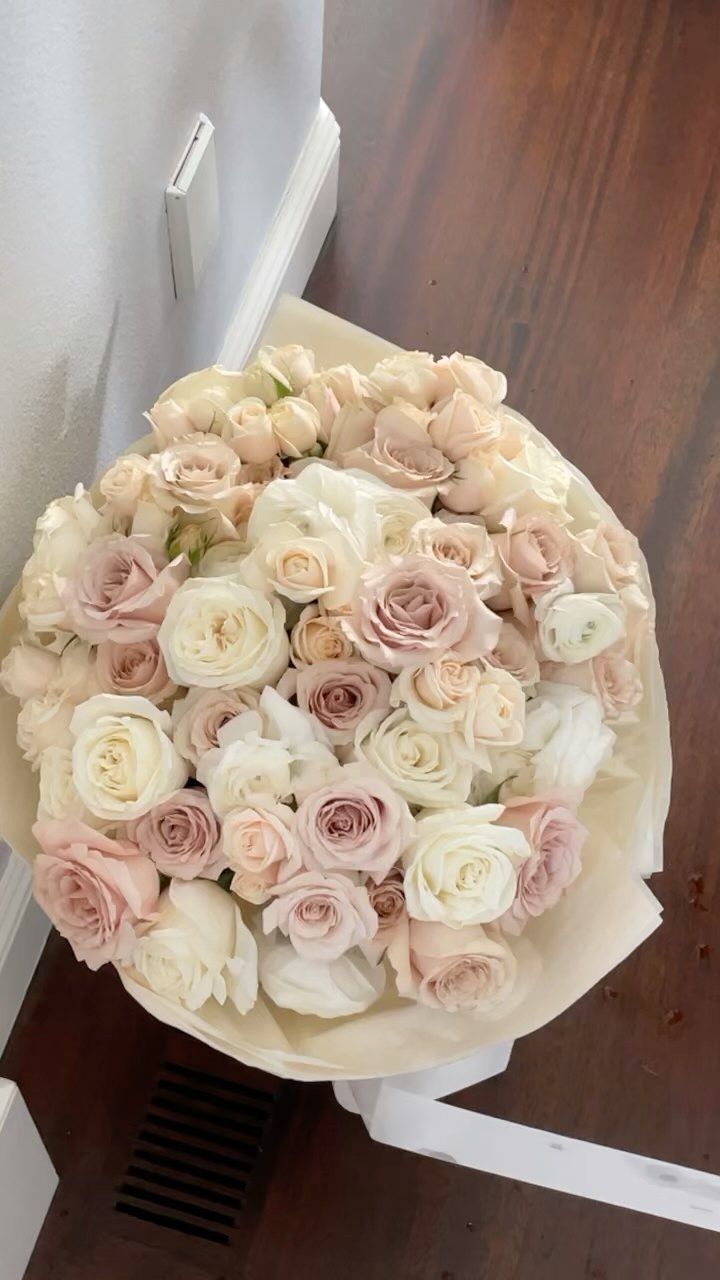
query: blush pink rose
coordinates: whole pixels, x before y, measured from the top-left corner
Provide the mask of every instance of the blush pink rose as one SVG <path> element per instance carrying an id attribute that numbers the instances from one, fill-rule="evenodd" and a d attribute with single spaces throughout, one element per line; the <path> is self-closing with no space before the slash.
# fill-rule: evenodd
<path id="1" fill-rule="evenodd" d="M 519 869 L 515 901 L 498 923 L 507 933 L 520 934 L 530 918 L 536 917 L 557 904 L 566 888 L 574 881 L 581 871 L 580 853 L 588 832 L 571 810 L 561 803 L 546 799 L 527 799 L 519 797 L 508 801 L 499 825 L 512 827 L 522 832 L 530 847 L 531 855 Z"/>
<path id="2" fill-rule="evenodd" d="M 431 503 L 440 487 L 444 486 L 453 473 L 453 465 L 433 443 L 427 431 L 427 415 L 411 405 L 396 403 L 380 411 L 375 421 L 373 437 L 369 442 L 343 455 L 341 461 L 343 467 L 360 469 L 378 477 L 390 486 L 412 492 Z"/>
<path id="3" fill-rule="evenodd" d="M 296 816 L 296 832 L 304 863 L 308 868 L 326 871 L 364 871 L 380 882 L 400 857 L 413 834 L 414 823 L 408 806 L 378 774 L 360 763 L 345 765 L 326 785 L 306 796 L 299 806 Z"/>
<path id="4" fill-rule="evenodd" d="M 185 697 L 175 702 L 172 709 L 173 740 L 177 751 L 195 767 L 208 750 L 219 746 L 218 734 L 221 728 L 230 720 L 248 710 L 256 710 L 258 705 L 258 693 L 249 689 L 234 689 L 230 690 L 192 688 Z"/>
<path id="5" fill-rule="evenodd" d="M 407 933 L 409 924 L 404 887 L 404 871 L 399 867 L 393 867 L 380 883 L 371 878 L 365 882 L 370 903 L 378 918 L 378 930 L 367 949 L 367 957 L 378 964 L 384 953 L 395 940 L 404 938 L 407 946 Z"/>
<path id="6" fill-rule="evenodd" d="M 618 650 L 608 650 L 585 662 L 570 665 L 550 663 L 543 663 L 541 669 L 542 679 L 555 683 L 570 684 L 594 695 L 602 704 L 604 719 L 610 723 L 632 719 L 634 711 L 644 696 L 642 680 L 637 667 Z"/>
<path id="7" fill-rule="evenodd" d="M 43 851 L 32 864 L 35 897 L 58 931 L 72 946 L 75 956 L 94 970 L 107 962 L 129 960 L 136 941 L 136 926 L 152 918 L 157 906 L 160 885 L 156 867 L 134 844 L 109 838 L 77 821 L 37 821 L 32 831 Z"/>
<path id="8" fill-rule="evenodd" d="M 537 683 L 541 677 L 539 664 L 530 634 L 523 630 L 519 624 L 510 617 L 504 616 L 501 620 L 501 629 L 497 642 L 492 651 L 485 655 L 483 660 L 486 665 L 505 670 L 515 677 L 524 687 Z"/>
<path id="9" fill-rule="evenodd" d="M 518 586 L 523 596 L 533 599 L 572 575 L 574 564 L 573 544 L 566 530 L 550 516 L 542 514 L 528 514 L 516 520 L 511 512 L 505 519 L 506 531 L 495 536 L 494 541 L 505 570 L 512 596 L 512 586 Z"/>
<path id="10" fill-rule="evenodd" d="M 442 1009 L 446 1012 L 487 1013 L 507 1003 L 513 992 L 517 976 L 517 961 L 512 951 L 502 938 L 480 926 L 453 929 L 439 923 L 423 922 L 411 919 L 407 927 L 396 930 L 388 948 L 387 956 L 396 973 L 398 993 L 431 1008 Z"/>
<path id="11" fill-rule="evenodd" d="M 295 696 L 299 707 L 314 716 L 322 726 L 330 742 L 335 745 L 349 744 L 354 740 L 356 729 L 364 717 L 373 710 L 385 710 L 389 708 L 390 680 L 386 673 L 363 660 L 318 662 L 302 670 L 289 670 L 279 683 L 278 690 L 283 696 Z"/>
<path id="12" fill-rule="evenodd" d="M 95 672 L 100 689 L 104 692 L 142 696 L 157 704 L 162 702 L 176 692 L 177 686 L 170 678 L 157 639 L 153 638 L 125 644 L 118 644 L 112 641 L 103 642 L 97 648 Z"/>
<path id="13" fill-rule="evenodd" d="M 233 810 L 224 818 L 222 838 L 225 863 L 233 872 L 232 891 L 242 898 L 255 904 L 266 903 L 276 883 L 304 870 L 299 849 L 294 833 L 295 814 L 289 806 L 273 802 L 270 798 L 263 798 L 262 803 Z"/>
<path id="14" fill-rule="evenodd" d="M 390 670 L 421 666 L 441 657 L 451 649 L 461 661 L 471 661 L 491 651 L 499 638 L 500 620 L 482 601 L 473 581 L 465 569 L 418 555 L 406 557 L 390 565 L 367 571 L 361 579 L 352 614 L 342 620 L 344 628 L 368 661 Z"/>
<path id="15" fill-rule="evenodd" d="M 156 634 L 167 610 L 171 598 L 187 577 L 190 567 L 188 559 L 183 554 L 169 563 L 167 557 L 148 536 L 110 535 L 95 539 L 80 556 L 73 575 L 66 587 L 64 597 L 73 631 L 93 645 L 110 639 L 120 643 L 147 640 Z"/>
<path id="16" fill-rule="evenodd" d="M 436 406 L 428 428 L 432 442 L 451 462 L 457 462 L 478 451 L 490 448 L 502 436 L 502 425 L 497 412 L 493 407 L 481 403 L 473 396 L 461 390 L 455 390 L 449 398 Z"/>
<path id="17" fill-rule="evenodd" d="M 341 874 L 322 874 L 312 870 L 294 876 L 274 888 L 272 902 L 264 909 L 262 919 L 265 935 L 277 928 L 290 940 L 298 955 L 309 960 L 334 961 L 354 947 L 368 943 L 377 932 L 377 917 L 370 904 L 366 889 Z"/>
<path id="18" fill-rule="evenodd" d="M 211 807 L 205 789 L 193 787 L 182 789 L 138 819 L 127 824 L 127 836 L 137 844 L 143 854 L 150 857 L 160 872 L 171 877 L 188 880 L 201 876 L 214 879 L 222 864 L 221 825 Z"/>

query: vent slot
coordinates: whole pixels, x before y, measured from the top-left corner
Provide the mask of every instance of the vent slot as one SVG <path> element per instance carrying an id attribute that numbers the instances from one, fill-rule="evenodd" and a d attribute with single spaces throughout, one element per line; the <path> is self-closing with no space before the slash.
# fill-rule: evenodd
<path id="1" fill-rule="evenodd" d="M 266 1090 L 190 1068 L 178 1063 L 166 1062 L 157 1079 L 127 1168 L 116 1193 L 115 1211 L 153 1225 L 223 1245 L 230 1245 L 246 1200 L 248 1186 L 263 1148 L 263 1143 L 281 1091 Z"/>

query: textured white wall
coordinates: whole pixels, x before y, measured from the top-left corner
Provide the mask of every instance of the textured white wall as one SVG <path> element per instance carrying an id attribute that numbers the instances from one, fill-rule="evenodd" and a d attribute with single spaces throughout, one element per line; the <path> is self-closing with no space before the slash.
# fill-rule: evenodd
<path id="1" fill-rule="evenodd" d="M 33 521 L 47 500 L 71 489 L 77 479 L 88 482 L 111 456 L 144 431 L 140 413 L 179 373 L 211 362 L 218 353 L 236 301 L 309 128 L 319 101 L 323 0 L 39 0 L 35 3 L 0 1 L 0 599 L 28 554 Z M 173 294 L 163 197 L 200 110 L 215 124 L 221 215 L 221 239 L 197 294 L 178 303 Z"/>

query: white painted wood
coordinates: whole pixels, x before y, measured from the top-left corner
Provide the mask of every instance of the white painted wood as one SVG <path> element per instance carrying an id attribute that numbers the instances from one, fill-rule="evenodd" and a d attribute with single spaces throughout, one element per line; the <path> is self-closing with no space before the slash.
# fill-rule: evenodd
<path id="1" fill-rule="evenodd" d="M 227 334 L 218 362 L 229 368 L 241 368 L 254 350 L 276 299 L 283 292 L 301 294 L 306 284 L 336 212 L 340 131 L 334 116 L 321 99 L 314 121 L 286 188 L 272 225 L 253 267 Z"/>
<path id="2" fill-rule="evenodd" d="M 0 879 L 0 1053 L 4 1048 L 49 933 L 50 923 L 32 897 L 30 868 L 22 858 L 11 852 Z"/>
<path id="3" fill-rule="evenodd" d="M 22 1280 L 23 1276 L 58 1182 L 58 1178 L 18 1088 L 14 1083 L 0 1078 L 0 1280 Z"/>

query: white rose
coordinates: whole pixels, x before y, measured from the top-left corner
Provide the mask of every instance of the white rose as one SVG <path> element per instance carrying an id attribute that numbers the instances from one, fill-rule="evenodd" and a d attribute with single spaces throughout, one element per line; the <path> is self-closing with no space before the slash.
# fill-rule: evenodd
<path id="1" fill-rule="evenodd" d="M 432 355 L 419 351 L 397 353 L 388 357 L 377 364 L 370 374 L 370 379 L 379 399 L 388 404 L 397 399 L 405 400 L 421 409 L 427 409 L 441 396 L 441 384 L 436 363 Z"/>
<path id="2" fill-rule="evenodd" d="M 240 373 L 228 371 L 218 365 L 187 374 L 168 388 L 144 417 L 150 422 L 161 449 L 174 441 L 196 433 L 219 432 L 226 411 L 244 395 L 244 376 Z"/>
<path id="3" fill-rule="evenodd" d="M 380 536 L 381 558 L 411 554 L 416 549 L 415 532 L 420 522 L 426 520 L 428 516 L 427 505 L 414 495 L 392 489 L 379 482 L 376 503 L 376 511 L 380 524 Z"/>
<path id="4" fill-rule="evenodd" d="M 501 795 L 510 794 L 530 796 L 547 794 L 566 795 L 577 804 L 594 779 L 598 770 L 610 755 L 615 741 L 615 735 L 603 721 L 603 709 L 597 698 L 570 685 L 540 682 L 537 687 L 537 696 L 527 703 L 525 730 L 521 746 L 517 749 L 493 753 L 493 778 L 489 785 L 503 784 Z"/>
<path id="5" fill-rule="evenodd" d="M 73 744 L 70 728 L 75 708 L 74 703 L 60 690 L 51 685 L 45 693 L 33 696 L 26 700 L 18 713 L 16 728 L 17 741 L 24 758 L 35 767 L 44 751 L 53 746 L 69 747 Z"/>
<path id="6" fill-rule="evenodd" d="M 268 600 L 261 594 L 244 585 L 225 578 L 190 579 L 174 594 L 158 633 L 158 639 L 170 676 L 178 685 L 212 687 L 260 686 L 276 682 L 288 665 L 289 644 L 285 630 L 285 614 L 281 603 L 276 599 Z"/>
<path id="7" fill-rule="evenodd" d="M 324 459 L 341 464 L 345 456 L 354 450 L 370 443 L 373 439 L 377 410 L 364 402 L 348 401 L 339 410 L 332 423 Z"/>
<path id="8" fill-rule="evenodd" d="M 420 920 L 439 922 L 456 929 L 496 920 L 509 908 L 515 896 L 518 869 L 530 854 L 530 848 L 523 834 L 518 829 L 497 825 L 504 811 L 503 805 L 462 806 L 422 817 L 417 821 L 416 834 L 403 856 L 405 897 L 410 916 Z"/>
<path id="9" fill-rule="evenodd" d="M 39 802 L 38 817 L 53 820 L 75 819 L 93 825 L 94 821 L 82 801 L 75 787 L 72 763 L 72 752 L 69 747 L 51 746 L 42 752 L 40 759 L 39 786 Z"/>
<path id="10" fill-rule="evenodd" d="M 262 464 L 276 457 L 278 449 L 272 422 L 264 401 L 256 397 L 246 397 L 228 411 L 227 420 L 223 429 L 223 438 L 226 439 L 243 463 Z"/>
<path id="11" fill-rule="evenodd" d="M 112 512 L 121 517 L 129 517 L 134 515 L 140 503 L 145 497 L 149 464 L 146 458 L 138 454 L 126 454 L 117 459 L 104 474 L 99 483 L 99 488 Z"/>
<path id="12" fill-rule="evenodd" d="M 74 494 L 51 502 L 37 522 L 33 541 L 34 551 L 26 563 L 22 575 L 22 597 L 19 608 L 20 615 L 32 631 L 71 630 L 62 596 L 67 580 L 72 576 L 78 559 L 85 550 L 92 538 L 109 527 L 108 521 L 95 510 L 90 497 L 82 485 L 78 485 Z"/>
<path id="13" fill-rule="evenodd" d="M 504 374 L 492 368 L 479 359 L 456 352 L 449 356 L 443 357 L 436 364 L 441 383 L 443 395 L 449 395 L 456 389 L 466 392 L 485 405 L 496 407 L 504 400 L 507 393 L 507 382 Z"/>
<path id="14" fill-rule="evenodd" d="M 315 356 L 313 351 L 298 344 L 288 344 L 282 347 L 265 346 L 258 352 L 257 363 L 272 374 L 276 381 L 296 395 L 303 391 L 311 380 L 315 372 Z"/>
<path id="15" fill-rule="evenodd" d="M 481 513 L 492 532 L 501 531 L 504 516 L 511 507 L 518 518 L 534 513 L 549 513 L 561 524 L 569 520 L 566 504 L 572 474 L 561 458 L 547 446 L 521 435 L 509 456 L 500 451 L 484 452 L 461 459 L 451 482 L 442 496 L 442 504 L 450 510 L 459 513 Z"/>
<path id="16" fill-rule="evenodd" d="M 292 523 L 302 535 L 323 538 L 330 523 L 354 545 L 363 559 L 372 560 L 378 551 L 380 539 L 380 524 L 376 508 L 379 493 L 377 482 L 351 472 L 343 472 L 314 461 L 293 479 L 278 479 L 269 484 L 255 501 L 248 525 L 248 542 L 256 546 L 269 528 L 282 521 Z"/>
<path id="17" fill-rule="evenodd" d="M 535 615 L 538 631 L 538 640 L 541 652 L 548 660 L 568 664 L 576 664 L 593 658 L 618 642 L 625 635 L 625 618 L 623 606 L 618 596 L 607 593 L 574 593 L 570 584 L 565 583 L 546 593 L 536 601 Z"/>
<path id="18" fill-rule="evenodd" d="M 159 917 L 138 940 L 132 955 L 131 963 L 143 983 L 158 995 L 191 1011 L 199 1010 L 211 997 L 223 1006 L 228 1000 L 242 1015 L 252 1009 L 257 996 L 257 948 L 254 938 L 245 925 L 235 900 L 218 886 L 202 879 L 186 882 L 174 879 L 161 899 Z"/>
<path id="19" fill-rule="evenodd" d="M 481 678 L 480 668 L 474 663 L 464 663 L 451 652 L 421 668 L 403 669 L 393 683 L 390 696 L 390 706 L 399 707 L 405 704 L 411 716 L 418 724 L 435 732 L 445 733 L 461 730 L 468 717 L 471 704 Z"/>
<path id="20" fill-rule="evenodd" d="M 357 952 L 351 952 L 332 962 L 305 959 L 299 956 L 290 942 L 283 939 L 275 941 L 263 940 L 260 945 L 259 958 L 260 983 L 272 1001 L 281 1008 L 288 1008 L 300 1014 L 329 1018 L 345 1017 L 363 1012 L 379 999 L 385 987 L 386 975 L 383 965 L 373 966 Z"/>
<path id="21" fill-rule="evenodd" d="M 70 726 L 74 741 L 72 752 L 74 782 L 78 793 L 90 812 L 107 820 L 127 821 L 139 817 L 168 798 L 183 786 L 188 776 L 188 769 L 169 737 L 171 722 L 169 714 L 160 710 L 145 698 L 119 695 L 99 694 L 82 703 L 75 709 Z"/>
<path id="22" fill-rule="evenodd" d="M 289 396 L 275 402 L 269 409 L 269 415 L 280 451 L 283 456 L 298 458 L 313 448 L 317 442 L 320 430 L 320 421 L 318 412 L 311 403 L 295 397 Z"/>
<path id="23" fill-rule="evenodd" d="M 13 647 L 4 658 L 0 667 L 0 684 L 8 694 L 24 701 L 33 696 L 41 695 L 46 692 L 50 684 L 59 671 L 60 663 L 60 655 L 30 643 L 21 642 Z"/>
<path id="24" fill-rule="evenodd" d="M 339 609 L 350 603 L 354 596 L 360 576 L 367 566 L 361 557 L 353 540 L 329 522 L 323 537 L 306 537 L 290 522 L 282 522 L 267 529 L 256 547 L 240 567 L 240 578 L 260 593 L 268 588 L 293 601 L 304 604 L 322 598 L 324 606 L 329 609 Z"/>
<path id="25" fill-rule="evenodd" d="M 337 768 L 337 762 L 333 752 L 317 737 L 318 728 L 312 718 L 290 704 L 271 687 L 266 687 L 260 698 L 258 712 L 245 712 L 226 723 L 218 731 L 219 746 L 205 752 L 197 766 L 197 778 L 206 788 L 213 808 L 220 817 L 251 802 L 255 797 L 271 797 L 274 802 L 287 799 L 307 785 L 309 778 L 319 787 Z"/>
<path id="26" fill-rule="evenodd" d="M 409 804 L 436 808 L 465 801 L 469 794 L 473 772 L 473 765 L 462 737 L 456 733 L 437 732 L 418 724 L 402 706 L 379 722 L 374 712 L 359 725 L 355 743 L 355 758 L 365 761 L 380 772 Z"/>

